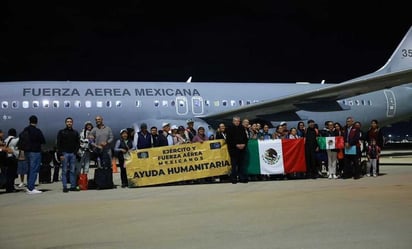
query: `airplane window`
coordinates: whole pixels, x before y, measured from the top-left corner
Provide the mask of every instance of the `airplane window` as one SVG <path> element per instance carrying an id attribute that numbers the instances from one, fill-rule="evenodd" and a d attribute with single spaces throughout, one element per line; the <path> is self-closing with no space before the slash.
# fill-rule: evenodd
<path id="1" fill-rule="evenodd" d="M 42 105 L 43 103 L 43 108 L 49 108 L 50 104 L 49 105 L 49 100 L 43 100 Z"/>
<path id="2" fill-rule="evenodd" d="M 250 105 L 251 103 L 250 99 L 249 101 L 248 99 L 246 102 L 246 105 Z"/>
<path id="3" fill-rule="evenodd" d="M 193 99 L 193 105 L 196 107 L 200 107 L 201 105 L 199 99 Z"/>
<path id="4" fill-rule="evenodd" d="M 22 103 L 22 107 L 26 109 L 29 108 L 29 101 L 23 101 Z"/>
<path id="5" fill-rule="evenodd" d="M 122 107 L 122 102 L 120 101 L 116 101 L 116 107 L 118 108 Z"/>
<path id="6" fill-rule="evenodd" d="M 176 106 L 174 105 L 176 104 L 174 100 L 172 100 L 170 104 L 171 104 L 172 107 Z"/>
<path id="7" fill-rule="evenodd" d="M 101 108 L 103 107 L 103 102 L 101 101 L 96 101 L 96 107 Z"/>
<path id="8" fill-rule="evenodd" d="M 71 105 L 70 101 L 66 101 L 68 100 L 64 101 L 64 107 L 66 108 L 70 108 L 71 106 Z"/>
<path id="9" fill-rule="evenodd" d="M 19 107 L 19 102 L 17 101 L 13 101 L 12 104 L 12 108 L 14 108 L 15 109 Z"/>
<path id="10" fill-rule="evenodd" d="M 243 100 L 239 100 L 239 106 L 242 106 L 243 104 Z"/>
<path id="11" fill-rule="evenodd" d="M 2 101 L 2 106 L 1 104 L 2 108 L 3 109 L 9 108 L 8 107 L 8 102 L 6 101 Z"/>
<path id="12" fill-rule="evenodd" d="M 230 103 L 231 106 L 236 106 L 236 101 L 235 100 L 231 100 Z"/>
<path id="13" fill-rule="evenodd" d="M 205 106 L 210 106 L 210 101 L 209 100 L 205 100 Z"/>
<path id="14" fill-rule="evenodd" d="M 372 101 L 370 100 L 368 100 L 368 105 L 371 106 L 372 105 Z"/>
<path id="15" fill-rule="evenodd" d="M 158 107 L 160 103 L 158 103 L 160 102 L 156 100 L 155 102 L 154 100 L 154 106 L 157 107 Z"/>
<path id="16" fill-rule="evenodd" d="M 254 100 L 253 103 L 258 103 L 260 101 L 258 100 Z"/>
<path id="17" fill-rule="evenodd" d="M 40 106 L 39 101 L 33 101 L 32 104 L 33 108 L 38 108 Z"/>
<path id="18" fill-rule="evenodd" d="M 219 107 L 220 106 L 220 102 L 218 101 L 214 101 L 214 105 L 215 107 Z"/>
<path id="19" fill-rule="evenodd" d="M 59 108 L 59 101 L 53 101 L 53 108 Z"/>
<path id="20" fill-rule="evenodd" d="M 182 100 L 180 100 L 179 103 L 179 107 L 184 107 L 185 106 L 185 102 Z"/>
<path id="21" fill-rule="evenodd" d="M 138 99 L 135 103 L 136 107 L 141 107 L 141 101 L 139 100 Z"/>
<path id="22" fill-rule="evenodd" d="M 363 100 L 361 101 L 362 105 L 366 105 L 366 104 L 365 100 Z"/>
<path id="23" fill-rule="evenodd" d="M 349 102 L 348 100 L 348 105 L 353 106 L 353 101 L 351 99 Z"/>
<path id="24" fill-rule="evenodd" d="M 91 108 L 92 106 L 92 102 L 88 100 L 86 101 L 85 102 L 85 107 L 87 108 Z"/>
<path id="25" fill-rule="evenodd" d="M 81 106 L 81 101 L 77 100 L 74 102 L 74 106 L 77 108 L 80 108 Z"/>
<path id="26" fill-rule="evenodd" d="M 112 102 L 110 101 L 106 101 L 106 106 L 107 108 L 111 108 L 112 106 Z"/>
<path id="27" fill-rule="evenodd" d="M 227 100 L 223 100 L 222 103 L 223 106 L 227 106 L 228 102 L 227 104 Z"/>
<path id="28" fill-rule="evenodd" d="M 169 106 L 168 105 L 168 101 L 167 100 L 163 100 L 162 102 L 162 106 L 165 107 Z"/>
<path id="29" fill-rule="evenodd" d="M 359 100 L 355 100 L 355 104 L 359 106 L 360 104 Z"/>

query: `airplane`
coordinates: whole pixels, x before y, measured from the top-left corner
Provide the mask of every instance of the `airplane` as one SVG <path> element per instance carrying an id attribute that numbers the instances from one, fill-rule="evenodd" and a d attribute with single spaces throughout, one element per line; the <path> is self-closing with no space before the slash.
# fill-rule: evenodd
<path id="1" fill-rule="evenodd" d="M 130 127 L 138 130 L 142 122 L 146 123 L 148 127 L 155 126 L 160 130 L 163 122 L 186 126 L 186 120 L 193 119 L 196 127 L 203 126 L 210 134 L 221 121 L 230 125 L 233 115 L 271 125 L 287 120 L 289 128 L 299 121 L 315 120 L 322 128 L 325 121 L 330 120 L 343 124 L 349 115 L 363 124 L 368 124 L 373 119 L 378 119 L 381 127 L 412 117 L 412 34 L 412 26 L 407 33 L 384 66 L 375 72 L 337 84 L 324 83 L 320 84 L 302 83 L 233 83 L 211 82 L 160 82 L 115 82 L 71 81 L 40 81 L 6 82 L 0 83 L 0 129 L 6 131 L 10 128 L 15 128 L 18 132 L 28 125 L 28 116 L 37 115 L 39 122 L 38 127 L 43 131 L 47 142 L 45 148 L 53 148 L 58 130 L 65 127 L 64 119 L 71 116 L 74 120 L 74 128 L 80 132 L 86 121 L 93 121 L 96 115 L 101 115 L 106 125 L 112 128 L 114 134 L 118 136 L 121 129 Z"/>

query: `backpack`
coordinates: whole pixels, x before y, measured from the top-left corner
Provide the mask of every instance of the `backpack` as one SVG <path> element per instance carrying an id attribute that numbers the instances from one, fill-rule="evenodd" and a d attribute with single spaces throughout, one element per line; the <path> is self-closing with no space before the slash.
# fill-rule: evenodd
<path id="1" fill-rule="evenodd" d="M 29 131 L 26 127 L 19 135 L 19 139 L 17 144 L 17 148 L 24 151 L 27 150 L 30 143 L 29 132 Z"/>

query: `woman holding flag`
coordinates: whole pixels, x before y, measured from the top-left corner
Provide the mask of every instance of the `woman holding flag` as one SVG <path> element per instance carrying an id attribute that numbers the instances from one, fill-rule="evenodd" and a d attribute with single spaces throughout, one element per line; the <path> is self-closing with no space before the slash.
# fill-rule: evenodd
<path id="1" fill-rule="evenodd" d="M 327 121 L 325 125 L 325 130 L 324 128 L 321 132 L 321 136 L 323 136 L 318 140 L 320 147 L 320 149 L 325 149 L 327 153 L 328 169 L 328 178 L 331 179 L 337 179 L 336 167 L 337 165 L 337 154 L 339 146 L 343 147 L 343 138 L 341 139 L 336 139 L 339 135 L 335 129 L 334 128 L 334 123 L 331 121 Z"/>

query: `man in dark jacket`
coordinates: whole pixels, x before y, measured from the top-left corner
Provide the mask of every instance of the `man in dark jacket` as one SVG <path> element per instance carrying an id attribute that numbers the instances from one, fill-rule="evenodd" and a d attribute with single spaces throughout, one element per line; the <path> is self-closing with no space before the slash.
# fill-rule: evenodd
<path id="1" fill-rule="evenodd" d="M 344 178 L 350 178 L 353 176 L 354 179 L 359 179 L 361 174 L 361 169 L 359 163 L 359 155 L 357 152 L 357 145 L 359 144 L 360 136 L 360 130 L 354 126 L 354 121 L 352 117 L 348 117 L 346 120 L 346 125 L 344 128 L 344 132 L 345 154 L 345 161 Z"/>
<path id="2" fill-rule="evenodd" d="M 29 119 L 30 125 L 26 127 L 22 133 L 27 130 L 28 132 L 28 138 L 29 143 L 25 147 L 25 156 L 28 161 L 29 169 L 27 191 L 28 194 L 35 194 L 42 193 L 42 191 L 35 189 L 35 183 L 40 169 L 41 159 L 41 145 L 46 143 L 44 136 L 41 130 L 37 127 L 38 119 L 35 115 L 31 115 Z"/>
<path id="3" fill-rule="evenodd" d="M 308 126 L 306 130 L 305 137 L 305 150 L 306 166 L 307 168 L 306 173 L 306 177 L 316 179 L 318 176 L 317 162 L 316 158 L 316 154 L 319 150 L 319 148 L 317 142 L 317 137 L 319 136 L 319 132 L 317 128 L 316 129 L 314 120 L 308 120 Z"/>
<path id="4" fill-rule="evenodd" d="M 71 117 L 67 117 L 65 120 L 66 127 L 58 132 L 57 137 L 57 144 L 56 142 L 57 149 L 61 154 L 62 170 L 62 174 L 63 192 L 68 192 L 66 174 L 68 167 L 70 172 L 70 185 L 71 183 L 70 191 L 78 191 L 77 184 L 77 177 L 75 163 L 76 165 L 76 154 L 79 149 L 80 145 L 80 138 L 79 134 L 77 130 L 73 129 L 73 120 Z"/>
<path id="5" fill-rule="evenodd" d="M 232 183 L 235 184 L 239 181 L 243 183 L 248 183 L 248 178 L 247 173 L 245 167 L 245 161 L 244 163 L 246 153 L 246 149 L 248 141 L 247 132 L 244 127 L 244 126 L 240 124 L 240 117 L 235 116 L 237 117 L 233 117 L 232 124 L 227 131 L 226 141 L 228 145 L 229 155 L 230 155 L 232 168 L 231 177 Z"/>

